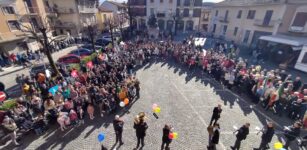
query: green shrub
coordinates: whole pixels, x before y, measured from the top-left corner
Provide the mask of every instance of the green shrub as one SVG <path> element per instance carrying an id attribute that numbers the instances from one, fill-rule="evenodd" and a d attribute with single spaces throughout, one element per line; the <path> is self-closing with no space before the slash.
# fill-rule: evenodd
<path id="1" fill-rule="evenodd" d="M 11 99 L 4 101 L 2 105 L 0 106 L 0 110 L 4 110 L 5 111 L 10 109 L 16 106 L 17 104 L 16 100 L 12 99 Z"/>

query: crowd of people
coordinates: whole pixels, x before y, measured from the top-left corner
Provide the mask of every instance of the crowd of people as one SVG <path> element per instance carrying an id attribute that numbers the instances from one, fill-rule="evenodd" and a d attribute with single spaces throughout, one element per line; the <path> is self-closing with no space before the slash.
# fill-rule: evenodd
<path id="1" fill-rule="evenodd" d="M 219 43 L 214 48 L 207 50 L 203 50 L 192 44 L 193 40 L 187 40 L 181 43 L 177 43 L 169 41 L 160 42 L 146 41 L 135 42 L 129 41 L 124 44 L 118 49 L 114 49 L 106 48 L 102 49 L 102 54 L 98 54 L 92 61 L 93 65 L 81 64 L 80 70 L 73 68 L 60 67 L 59 69 L 61 76 L 49 77 L 41 73 L 33 77 L 24 77 L 22 81 L 23 96 L 17 99 L 17 105 L 12 109 L 8 110 L 1 126 L 7 134 L 10 134 L 14 143 L 19 145 L 16 139 L 16 129 L 29 130 L 34 130 L 39 135 L 48 129 L 49 124 L 58 123 L 61 130 L 65 130 L 68 126 L 73 127 L 83 124 L 87 117 L 92 120 L 96 118 L 95 114 L 98 110 L 100 117 L 120 111 L 120 103 L 127 99 L 130 101 L 127 105 L 140 97 L 140 81 L 134 76 L 137 66 L 142 66 L 154 58 L 171 59 L 176 62 L 184 65 L 193 70 L 197 69 L 201 70 L 203 74 L 210 76 L 225 87 L 240 93 L 244 93 L 249 96 L 251 100 L 262 105 L 267 110 L 271 110 L 275 113 L 281 116 L 286 115 L 297 122 L 297 127 L 303 125 L 307 128 L 307 117 L 306 113 L 307 97 L 307 87 L 299 77 L 294 78 L 289 74 L 282 70 L 267 70 L 258 65 L 248 65 L 248 62 L 238 57 L 238 51 L 234 44 L 228 48 Z M 208 149 L 216 149 L 215 145 L 218 144 L 219 132 L 220 126 L 218 122 L 221 112 L 221 105 L 214 109 L 212 118 L 208 130 L 210 138 Z M 145 121 L 145 114 L 141 113 L 136 117 L 134 126 L 138 140 L 137 147 L 140 145 L 144 146 L 144 139 L 146 130 L 148 126 Z M 117 142 L 123 143 L 121 134 L 122 134 L 123 121 L 117 115 L 113 123 Z M 241 141 L 245 139 L 248 133 L 249 122 L 238 130 L 237 139 L 233 149 L 239 149 Z M 168 150 L 171 139 L 167 138 L 171 130 L 171 126 L 166 124 L 163 130 L 163 143 L 161 147 L 163 150 L 165 143 Z M 244 135 L 238 139 L 241 133 Z M 286 135 L 294 136 L 290 133 Z M 260 150 L 265 146 L 260 146 Z"/>

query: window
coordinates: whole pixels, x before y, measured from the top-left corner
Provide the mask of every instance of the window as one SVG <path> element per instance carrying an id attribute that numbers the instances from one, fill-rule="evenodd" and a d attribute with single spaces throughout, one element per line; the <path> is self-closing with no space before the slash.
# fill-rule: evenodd
<path id="1" fill-rule="evenodd" d="M 229 11 L 227 9 L 225 13 L 224 20 L 226 21 L 228 18 Z"/>
<path id="2" fill-rule="evenodd" d="M 236 36 L 238 31 L 238 27 L 236 27 L 235 26 L 233 35 Z"/>
<path id="3" fill-rule="evenodd" d="M 194 5 L 194 6 L 198 6 L 201 7 L 202 5 L 202 0 L 195 0 Z"/>
<path id="4" fill-rule="evenodd" d="M 248 12 L 247 19 L 254 19 L 256 12 L 256 10 L 249 10 Z"/>
<path id="5" fill-rule="evenodd" d="M 292 26 L 300 27 L 304 27 L 307 21 L 307 12 L 298 12 L 296 15 L 294 20 Z"/>
<path id="6" fill-rule="evenodd" d="M 251 31 L 250 30 L 246 30 L 243 40 L 243 43 L 247 43 L 249 39 L 249 36 Z"/>
<path id="7" fill-rule="evenodd" d="M 237 16 L 238 19 L 240 19 L 242 15 L 242 10 L 239 10 Z"/>
<path id="8" fill-rule="evenodd" d="M 2 7 L 4 13 L 7 14 L 15 14 L 14 8 L 10 6 L 5 6 L 7 7 Z"/>
<path id="9" fill-rule="evenodd" d="M 263 25 L 269 25 L 271 21 L 271 18 L 273 14 L 273 10 L 267 10 L 263 21 Z"/>
<path id="10" fill-rule="evenodd" d="M 193 12 L 193 17 L 200 17 L 201 15 L 201 9 L 194 9 Z"/>
<path id="11" fill-rule="evenodd" d="M 8 21 L 9 28 L 12 30 L 19 30 L 20 28 L 19 23 L 15 20 L 12 20 Z"/>
<path id="12" fill-rule="evenodd" d="M 213 24 L 213 28 L 212 32 L 215 33 L 216 28 L 216 24 Z"/>
<path id="13" fill-rule="evenodd" d="M 154 15 L 154 8 L 150 8 L 150 14 L 153 15 Z"/>
<path id="14" fill-rule="evenodd" d="M 160 3 L 163 3 L 163 0 L 160 0 Z"/>
<path id="15" fill-rule="evenodd" d="M 218 10 L 216 10 L 215 15 L 216 16 L 218 16 Z"/>
<path id="16" fill-rule="evenodd" d="M 183 16 L 185 17 L 189 17 L 189 9 L 184 9 L 183 12 Z"/>
<path id="17" fill-rule="evenodd" d="M 223 33 L 221 34 L 226 35 L 227 29 L 227 25 L 224 25 L 223 28 Z"/>
<path id="18" fill-rule="evenodd" d="M 177 0 L 177 6 L 180 6 L 181 2 L 181 0 Z"/>
<path id="19" fill-rule="evenodd" d="M 190 6 L 190 0 L 184 0 L 184 6 Z"/>
<path id="20" fill-rule="evenodd" d="M 154 0 L 150 0 L 151 3 L 154 3 Z"/>
<path id="21" fill-rule="evenodd" d="M 302 63 L 307 64 L 307 53 L 305 53 L 303 58 L 301 62 Z"/>

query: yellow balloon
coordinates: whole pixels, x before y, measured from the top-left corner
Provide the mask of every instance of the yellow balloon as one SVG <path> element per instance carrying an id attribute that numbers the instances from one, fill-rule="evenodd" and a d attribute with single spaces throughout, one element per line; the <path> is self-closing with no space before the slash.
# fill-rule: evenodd
<path id="1" fill-rule="evenodd" d="M 156 107 L 154 110 L 155 113 L 160 113 L 161 111 L 160 107 Z"/>
<path id="2" fill-rule="evenodd" d="M 283 148 L 283 144 L 281 142 L 278 142 L 274 143 L 274 148 L 279 150 L 279 149 Z"/>
<path id="3" fill-rule="evenodd" d="M 176 139 L 178 138 L 178 133 L 177 132 L 173 132 L 173 138 Z"/>

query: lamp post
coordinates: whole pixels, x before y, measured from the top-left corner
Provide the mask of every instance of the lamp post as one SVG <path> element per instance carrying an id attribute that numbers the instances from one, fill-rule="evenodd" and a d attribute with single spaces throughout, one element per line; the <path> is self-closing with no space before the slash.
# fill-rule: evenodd
<path id="1" fill-rule="evenodd" d="M 170 16 L 171 16 L 175 23 L 174 34 L 175 36 L 177 34 L 177 30 L 178 26 L 177 25 L 179 20 L 181 19 L 182 15 L 181 13 L 177 14 L 176 12 L 170 12 Z"/>

